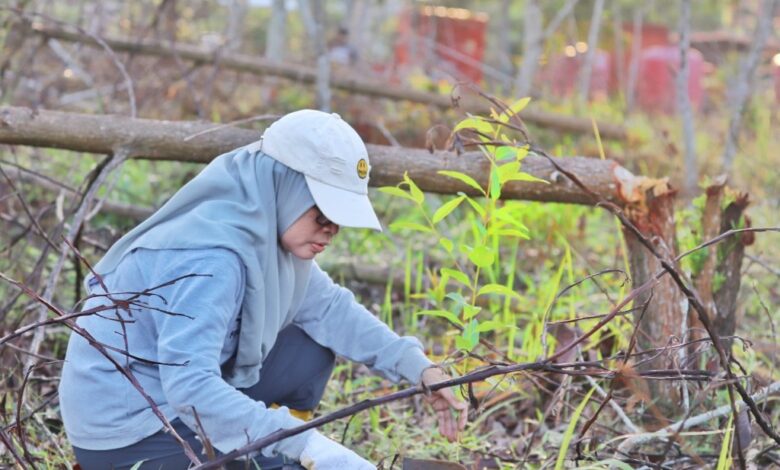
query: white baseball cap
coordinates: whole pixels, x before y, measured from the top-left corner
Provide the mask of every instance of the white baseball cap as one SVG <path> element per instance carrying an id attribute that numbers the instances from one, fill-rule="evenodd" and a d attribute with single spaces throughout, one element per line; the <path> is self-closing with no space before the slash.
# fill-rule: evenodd
<path id="1" fill-rule="evenodd" d="M 367 149 L 356 131 L 337 114 L 307 109 L 287 114 L 269 126 L 259 141 L 250 146 L 250 150 L 259 150 L 290 168 L 303 174 L 316 205 L 328 219 L 341 226 L 367 228 L 382 231 L 381 226 L 368 197 L 368 184 L 370 168 Z"/>

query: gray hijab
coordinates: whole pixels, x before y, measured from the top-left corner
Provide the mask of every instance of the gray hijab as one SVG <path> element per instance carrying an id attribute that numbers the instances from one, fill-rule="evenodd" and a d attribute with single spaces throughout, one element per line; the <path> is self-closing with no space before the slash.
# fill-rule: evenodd
<path id="1" fill-rule="evenodd" d="M 225 379 L 236 387 L 249 387 L 258 381 L 261 363 L 269 351 L 261 350 L 261 344 L 273 345 L 277 334 L 290 320 L 302 300 L 308 281 L 312 261 L 299 259 L 281 248 L 278 239 L 298 218 L 315 204 L 302 174 L 262 153 L 251 152 L 242 147 L 218 157 L 193 179 L 179 190 L 162 208 L 115 243 L 95 267 L 96 273 L 107 274 L 115 269 L 124 256 L 136 248 L 159 249 L 197 249 L 217 247 L 229 249 L 239 256 L 246 270 L 246 281 L 237 354 L 234 366 Z"/>

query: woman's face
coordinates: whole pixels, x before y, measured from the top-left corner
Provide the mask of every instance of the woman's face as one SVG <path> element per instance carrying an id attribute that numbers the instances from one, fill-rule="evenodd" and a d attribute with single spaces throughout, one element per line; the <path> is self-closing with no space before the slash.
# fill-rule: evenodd
<path id="1" fill-rule="evenodd" d="M 283 234 L 281 238 L 281 244 L 284 249 L 299 258 L 308 260 L 313 258 L 324 250 L 330 243 L 332 239 L 339 231 L 339 226 L 325 218 L 317 207 L 315 206 L 306 212 L 289 227 Z"/>

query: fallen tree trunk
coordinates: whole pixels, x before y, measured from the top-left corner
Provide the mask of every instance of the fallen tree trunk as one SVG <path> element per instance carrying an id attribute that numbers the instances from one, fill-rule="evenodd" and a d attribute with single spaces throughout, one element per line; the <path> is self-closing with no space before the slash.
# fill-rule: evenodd
<path id="1" fill-rule="evenodd" d="M 112 153 L 119 148 L 129 148 L 134 158 L 199 162 L 206 163 L 222 153 L 257 140 L 261 134 L 256 131 L 201 122 L 179 122 L 138 119 L 112 115 L 95 115 L 39 110 L 15 107 L 0 107 L 0 143 L 56 148 L 102 154 Z M 410 149 L 369 144 L 368 149 L 372 167 L 370 185 L 375 186 L 395 185 L 402 181 L 405 171 L 426 192 L 455 194 L 459 191 L 474 195 L 476 191 L 467 185 L 438 174 L 439 170 L 453 170 L 467 173 L 483 185 L 488 181 L 489 164 L 477 151 L 457 155 L 453 152 L 437 151 L 432 154 L 422 149 Z M 502 191 L 502 198 L 592 205 L 594 201 L 554 169 L 547 160 L 530 154 L 523 162 L 523 170 L 550 183 L 510 182 Z M 579 176 L 598 195 L 622 206 L 643 178 L 635 176 L 613 161 L 582 157 L 557 158 L 561 166 Z"/>
<path id="2" fill-rule="evenodd" d="M 259 57 L 207 49 L 185 44 L 164 44 L 157 42 L 110 38 L 101 38 L 113 51 L 164 57 L 176 57 L 198 63 L 211 64 L 218 61 L 219 66 L 228 69 L 256 74 L 277 76 L 304 83 L 311 84 L 316 82 L 317 73 L 315 68 L 302 65 L 278 62 Z M 451 97 L 392 85 L 344 74 L 336 74 L 335 70 L 330 79 L 330 85 L 334 88 L 363 95 L 394 100 L 405 100 L 446 109 L 453 107 Z M 567 116 L 537 110 L 525 109 L 520 113 L 522 118 L 529 123 L 542 127 L 566 132 L 593 135 L 593 126 L 590 120 L 577 117 Z M 94 37 L 58 28 L 33 25 L 30 30 L 45 37 L 84 44 L 94 47 L 101 47 Z M 460 106 L 471 113 L 480 114 L 489 114 L 491 103 L 467 95 L 460 100 Z M 607 123 L 597 123 L 601 137 L 616 140 L 627 140 L 627 132 L 623 126 Z"/>

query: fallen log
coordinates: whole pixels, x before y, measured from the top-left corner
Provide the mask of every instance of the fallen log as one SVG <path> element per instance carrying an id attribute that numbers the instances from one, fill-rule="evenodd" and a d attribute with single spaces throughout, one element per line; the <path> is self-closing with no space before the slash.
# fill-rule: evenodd
<path id="1" fill-rule="evenodd" d="M 218 155 L 257 140 L 261 134 L 257 131 L 193 121 L 182 122 L 137 119 L 113 115 L 96 115 L 40 110 L 16 107 L 0 107 L 0 143 L 55 148 L 108 155 L 120 148 L 129 148 L 133 158 L 197 162 L 206 163 Z M 437 174 L 441 170 L 453 170 L 468 174 L 485 186 L 488 179 L 489 165 L 479 152 L 470 152 L 459 155 L 445 151 L 430 153 L 426 150 L 374 145 L 367 145 L 372 166 L 370 185 L 375 186 L 395 185 L 402 181 L 406 171 L 423 191 L 448 194 L 460 192 L 476 195 L 476 190 L 460 182 Z M 523 170 L 550 183 L 510 182 L 502 191 L 502 198 L 593 205 L 594 200 L 561 175 L 546 159 L 530 154 L 523 162 Z M 588 187 L 603 198 L 622 206 L 645 178 L 635 176 L 614 161 L 582 157 L 556 158 L 561 166 L 588 183 Z"/>
<path id="2" fill-rule="evenodd" d="M 255 74 L 281 77 L 297 82 L 311 84 L 315 83 L 317 74 L 315 68 L 302 65 L 273 61 L 260 57 L 226 52 L 218 49 L 208 49 L 186 44 L 166 44 L 145 40 L 135 40 L 103 37 L 102 39 L 113 51 L 169 58 L 175 57 L 201 64 L 217 64 L 227 69 Z M 394 100 L 405 100 L 446 109 L 452 108 L 452 100 L 450 96 L 416 90 L 358 77 L 353 74 L 340 73 L 334 70 L 330 78 L 330 85 L 334 88 L 363 95 Z M 540 127 L 553 129 L 557 131 L 593 135 L 593 123 L 588 119 L 529 109 L 525 109 L 520 114 L 525 121 Z M 93 37 L 59 28 L 33 24 L 29 30 L 45 37 L 84 44 L 94 47 L 102 47 Z M 601 122 L 597 124 L 601 138 L 616 140 L 627 140 L 627 133 L 624 126 Z M 465 95 L 460 101 L 460 107 L 474 114 L 489 114 L 490 104 L 484 100 Z"/>

